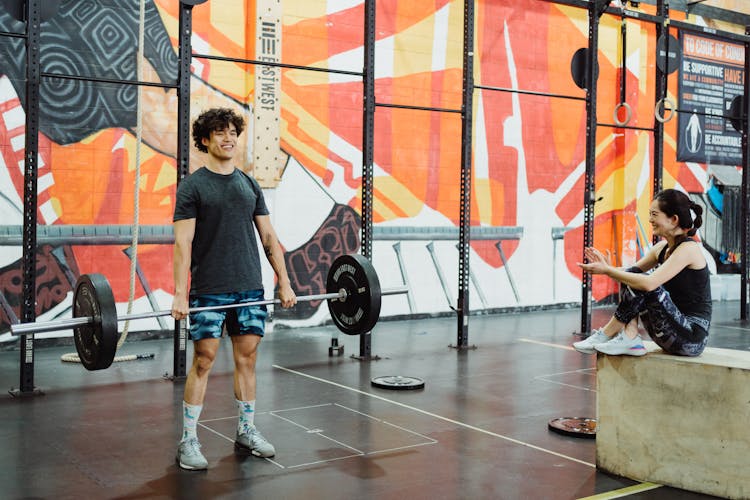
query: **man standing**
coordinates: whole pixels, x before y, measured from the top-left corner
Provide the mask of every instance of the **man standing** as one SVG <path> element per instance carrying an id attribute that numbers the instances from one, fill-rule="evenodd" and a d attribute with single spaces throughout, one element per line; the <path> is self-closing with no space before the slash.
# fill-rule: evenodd
<path id="1" fill-rule="evenodd" d="M 208 155 L 206 164 L 183 180 L 177 191 L 174 219 L 174 270 L 175 292 L 171 315 L 177 320 L 185 319 L 190 308 L 213 307 L 236 303 L 263 300 L 263 287 L 259 254 L 253 224 L 256 229 L 268 260 L 278 278 L 279 298 L 282 307 L 292 307 L 297 301 L 284 263 L 283 252 L 271 223 L 261 188 L 256 181 L 233 165 L 238 139 L 244 128 L 244 119 L 230 109 L 214 108 L 202 113 L 193 123 L 192 134 L 196 147 Z M 254 425 L 256 383 L 255 368 L 258 345 L 263 335 L 267 313 L 265 306 L 246 306 L 235 308 L 190 313 L 190 335 L 194 342 L 194 359 L 185 384 L 183 407 L 183 432 L 177 455 L 177 462 L 182 469 L 205 470 L 208 464 L 201 452 L 196 430 L 206 391 L 208 376 L 216 356 L 223 327 L 227 330 L 232 342 L 234 362 L 234 392 L 239 410 L 239 419 L 234 449 L 239 453 L 268 457 L 275 455 L 275 449 L 261 434 Z"/>

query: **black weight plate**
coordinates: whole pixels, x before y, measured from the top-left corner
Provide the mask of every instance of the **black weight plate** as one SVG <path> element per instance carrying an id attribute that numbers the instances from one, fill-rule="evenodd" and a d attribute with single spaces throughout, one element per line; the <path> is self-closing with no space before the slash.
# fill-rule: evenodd
<path id="1" fill-rule="evenodd" d="M 674 36 L 663 34 L 657 41 L 657 49 L 656 64 L 660 71 L 669 74 L 677 70 L 679 67 L 681 56 L 681 49 L 678 41 Z M 667 42 L 669 54 L 667 54 Z"/>
<path id="2" fill-rule="evenodd" d="M 574 54 L 571 60 L 571 73 L 573 80 L 578 87 L 585 90 L 587 87 L 587 77 L 588 55 L 588 49 L 584 47 L 577 50 Z M 598 60 L 597 62 L 597 70 L 598 68 Z"/>
<path id="3" fill-rule="evenodd" d="M 736 95 L 732 100 L 728 110 L 728 114 L 730 122 L 732 126 L 736 131 L 741 132 L 743 131 L 744 107 L 744 97 L 741 95 Z"/>
<path id="4" fill-rule="evenodd" d="M 348 296 L 344 302 L 334 298 L 327 301 L 332 320 L 339 330 L 348 335 L 358 335 L 371 330 L 378 321 L 381 305 L 381 289 L 377 274 L 369 260 L 361 255 L 343 255 L 335 259 L 328 273 L 326 287 L 327 293 L 338 293 L 342 288 L 346 290 Z"/>
<path id="5" fill-rule="evenodd" d="M 182 3 L 187 5 L 191 5 L 192 6 L 201 4 L 206 2 L 208 0 L 181 0 Z"/>
<path id="6" fill-rule="evenodd" d="M 390 376 L 381 376 L 371 379 L 371 386 L 379 388 L 393 390 L 415 390 L 424 388 L 425 383 L 422 379 L 415 377 L 396 375 Z"/>
<path id="7" fill-rule="evenodd" d="M 597 422 L 596 419 L 576 417 L 559 417 L 549 421 L 548 428 L 553 431 L 561 434 L 576 437 L 594 439 L 596 435 Z"/>
<path id="8" fill-rule="evenodd" d="M 78 355 L 85 368 L 89 370 L 98 370 L 108 368 L 114 360 L 118 338 L 118 327 L 116 307 L 111 288 L 107 280 L 102 274 L 81 275 L 76 284 L 73 302 L 73 317 L 94 317 L 94 322 L 87 325 L 79 326 L 74 328 L 74 339 Z"/>

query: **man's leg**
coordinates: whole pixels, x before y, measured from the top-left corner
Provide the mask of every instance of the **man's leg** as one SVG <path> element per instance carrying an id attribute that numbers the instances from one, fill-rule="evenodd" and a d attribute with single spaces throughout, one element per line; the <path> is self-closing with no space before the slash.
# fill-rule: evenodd
<path id="1" fill-rule="evenodd" d="M 234 391 L 238 406 L 239 415 L 237 433 L 235 444 L 235 450 L 242 454 L 251 454 L 262 457 L 270 457 L 275 455 L 275 449 L 260 433 L 254 423 L 256 391 L 256 375 L 255 371 L 258 346 L 262 337 L 254 334 L 232 335 L 233 352 L 235 365 L 234 378 Z"/>
<path id="2" fill-rule="evenodd" d="M 184 392 L 184 401 L 191 405 L 202 405 L 204 400 L 209 373 L 213 365 L 220 342 L 220 338 L 205 338 L 205 339 L 194 341 L 194 353 L 192 366 L 187 376 Z"/>
<path id="3" fill-rule="evenodd" d="M 208 462 L 200 451 L 200 446 L 197 436 L 197 424 L 202 408 L 209 374 L 214 362 L 220 341 L 218 338 L 207 338 L 194 341 L 194 353 L 193 362 L 185 384 L 183 403 L 183 431 L 177 454 L 177 463 L 181 468 L 189 470 L 202 470 L 207 468 Z"/>
<path id="4" fill-rule="evenodd" d="M 235 366 L 234 377 L 234 389 L 235 397 L 240 401 L 251 401 L 255 400 L 256 394 L 256 379 L 255 370 L 257 355 L 257 350 L 261 340 L 260 335 L 250 334 L 231 336 Z"/>

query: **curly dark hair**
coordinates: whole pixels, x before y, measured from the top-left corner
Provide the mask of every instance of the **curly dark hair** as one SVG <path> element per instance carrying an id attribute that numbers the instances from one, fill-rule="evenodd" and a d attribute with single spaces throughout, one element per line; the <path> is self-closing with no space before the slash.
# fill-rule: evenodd
<path id="1" fill-rule="evenodd" d="M 233 110 L 228 108 L 212 108 L 201 113 L 195 120 L 192 125 L 192 135 L 196 148 L 203 153 L 207 153 L 207 148 L 202 142 L 203 139 L 209 139 L 211 131 L 216 131 L 223 130 L 228 127 L 230 123 L 234 125 L 239 136 L 244 129 L 245 123 L 244 118 Z"/>
<path id="2" fill-rule="evenodd" d="M 665 189 L 657 194 L 655 198 L 658 202 L 660 210 L 669 217 L 677 215 L 679 228 L 687 229 L 687 235 L 691 237 L 695 234 L 697 229 L 701 227 L 703 222 L 702 218 L 703 212 L 703 208 L 694 202 L 684 193 L 675 189 Z M 695 218 L 692 217 L 691 211 L 695 214 Z"/>

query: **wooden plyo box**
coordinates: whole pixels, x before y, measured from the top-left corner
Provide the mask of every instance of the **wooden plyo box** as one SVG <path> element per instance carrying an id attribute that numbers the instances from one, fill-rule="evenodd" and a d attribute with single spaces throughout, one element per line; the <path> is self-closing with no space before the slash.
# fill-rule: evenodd
<path id="1" fill-rule="evenodd" d="M 597 355 L 597 433 L 596 437 L 597 467 L 601 470 L 640 481 L 646 481 L 728 498 L 750 498 L 750 352 L 709 347 L 697 358 L 666 355 L 653 342 L 645 342 L 650 353 L 642 357 Z"/>

